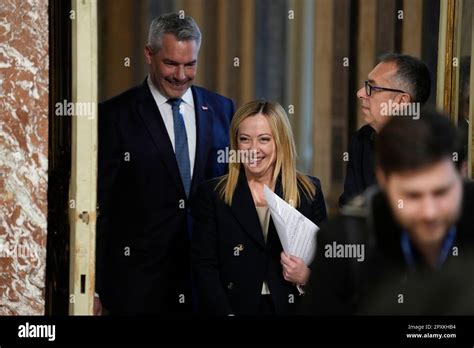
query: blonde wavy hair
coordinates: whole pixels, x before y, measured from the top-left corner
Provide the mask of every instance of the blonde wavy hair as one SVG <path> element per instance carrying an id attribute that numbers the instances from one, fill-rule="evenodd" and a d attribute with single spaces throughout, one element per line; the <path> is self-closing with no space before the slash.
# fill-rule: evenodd
<path id="1" fill-rule="evenodd" d="M 298 189 L 300 187 L 307 197 L 312 198 L 316 195 L 316 188 L 312 181 L 305 175 L 300 173 L 296 169 L 296 159 L 297 155 L 291 127 L 286 112 L 279 103 L 262 100 L 248 102 L 243 105 L 237 110 L 232 119 L 229 132 L 230 138 L 230 149 L 236 151 L 238 150 L 239 127 L 246 118 L 260 114 L 266 117 L 270 125 L 275 143 L 276 161 L 271 181 L 275 182 L 281 173 L 282 192 L 284 200 L 293 206 L 297 207 L 300 203 L 300 193 Z M 231 205 L 240 172 L 243 164 L 239 162 L 229 163 L 229 173 L 221 177 L 216 188 L 217 192 L 227 205 Z"/>

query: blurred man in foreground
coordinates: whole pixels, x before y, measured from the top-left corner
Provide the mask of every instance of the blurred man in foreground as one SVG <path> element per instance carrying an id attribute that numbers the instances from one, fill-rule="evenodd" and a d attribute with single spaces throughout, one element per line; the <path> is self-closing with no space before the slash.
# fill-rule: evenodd
<path id="1" fill-rule="evenodd" d="M 474 237 L 474 186 L 472 182 L 464 182 L 460 170 L 463 164 L 458 155 L 463 150 L 456 130 L 447 118 L 432 110 L 422 110 L 419 120 L 408 117 L 394 117 L 381 131 L 376 142 L 376 176 L 380 189 L 370 189 L 343 209 L 341 216 L 331 221 L 317 234 L 317 251 L 304 303 L 304 312 L 308 314 L 431 314 L 474 314 L 474 304 L 472 271 L 474 267 L 473 255 Z"/>

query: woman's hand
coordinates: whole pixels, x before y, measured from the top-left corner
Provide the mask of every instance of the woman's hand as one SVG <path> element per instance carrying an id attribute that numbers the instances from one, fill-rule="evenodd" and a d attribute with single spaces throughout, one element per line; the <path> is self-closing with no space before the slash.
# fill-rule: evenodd
<path id="1" fill-rule="evenodd" d="M 303 260 L 295 256 L 287 256 L 282 250 L 281 255 L 281 262 L 283 270 L 283 275 L 284 279 L 290 282 L 294 283 L 298 285 L 304 285 L 308 281 L 311 270 L 304 264 Z"/>
<path id="2" fill-rule="evenodd" d="M 94 296 L 93 314 L 95 316 L 102 316 L 103 314 L 103 308 L 101 304 L 100 298 L 98 296 Z"/>

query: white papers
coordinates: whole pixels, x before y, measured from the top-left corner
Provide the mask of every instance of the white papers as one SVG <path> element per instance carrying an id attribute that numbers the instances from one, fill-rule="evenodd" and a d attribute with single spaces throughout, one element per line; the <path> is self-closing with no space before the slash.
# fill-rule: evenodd
<path id="1" fill-rule="evenodd" d="M 316 250 L 316 234 L 319 229 L 319 227 L 306 217 L 265 186 L 264 193 L 270 212 L 273 221 L 280 239 L 283 249 L 287 255 L 292 255 L 301 258 L 306 265 L 310 265 Z"/>

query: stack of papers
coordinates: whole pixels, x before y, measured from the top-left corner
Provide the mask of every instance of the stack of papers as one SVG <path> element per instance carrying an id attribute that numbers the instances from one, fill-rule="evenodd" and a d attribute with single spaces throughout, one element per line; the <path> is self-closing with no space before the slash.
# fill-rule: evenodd
<path id="1" fill-rule="evenodd" d="M 292 255 L 301 258 L 306 265 L 310 265 L 314 257 L 316 249 L 316 234 L 319 229 L 319 227 L 293 207 L 286 202 L 272 191 L 266 186 L 264 186 L 264 193 L 270 212 L 284 251 L 288 255 Z"/>

